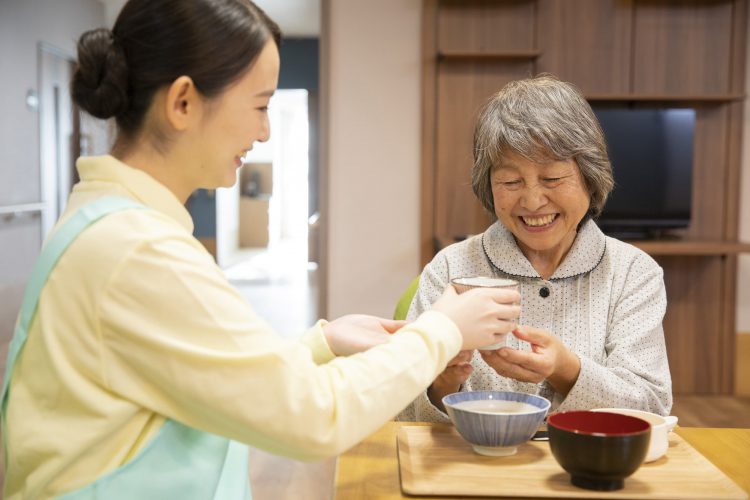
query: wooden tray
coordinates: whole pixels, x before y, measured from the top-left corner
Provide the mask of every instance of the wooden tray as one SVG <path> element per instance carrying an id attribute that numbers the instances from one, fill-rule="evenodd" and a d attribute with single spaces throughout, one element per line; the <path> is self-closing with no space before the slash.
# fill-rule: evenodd
<path id="1" fill-rule="evenodd" d="M 665 456 L 654 462 L 645 464 L 626 480 L 624 489 L 612 492 L 591 491 L 572 486 L 568 473 L 561 468 L 552 455 L 548 443 L 532 441 L 520 446 L 516 455 L 505 457 L 489 457 L 476 454 L 452 427 L 404 426 L 398 430 L 398 453 L 402 492 L 412 495 L 445 496 L 449 495 L 550 498 L 675 499 L 748 499 L 747 494 L 721 471 L 679 436 L 671 432 L 669 448 Z"/>

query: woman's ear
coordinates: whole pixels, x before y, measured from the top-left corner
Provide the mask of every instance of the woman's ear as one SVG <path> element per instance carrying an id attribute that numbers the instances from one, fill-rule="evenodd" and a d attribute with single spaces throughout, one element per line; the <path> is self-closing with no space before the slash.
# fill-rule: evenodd
<path id="1" fill-rule="evenodd" d="M 200 96 L 191 78 L 187 76 L 180 76 L 170 85 L 167 91 L 165 105 L 165 112 L 167 120 L 174 130 L 183 131 L 189 126 L 191 122 L 195 121 L 199 112 L 201 101 Z"/>

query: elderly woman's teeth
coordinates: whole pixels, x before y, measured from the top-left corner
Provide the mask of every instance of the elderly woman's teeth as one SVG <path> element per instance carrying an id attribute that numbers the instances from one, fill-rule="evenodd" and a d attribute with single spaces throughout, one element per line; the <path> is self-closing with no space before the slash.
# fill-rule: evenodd
<path id="1" fill-rule="evenodd" d="M 545 216 L 535 217 L 521 217 L 523 221 L 526 225 L 537 227 L 546 225 L 551 223 L 555 219 L 556 215 L 554 214 L 550 214 Z"/>

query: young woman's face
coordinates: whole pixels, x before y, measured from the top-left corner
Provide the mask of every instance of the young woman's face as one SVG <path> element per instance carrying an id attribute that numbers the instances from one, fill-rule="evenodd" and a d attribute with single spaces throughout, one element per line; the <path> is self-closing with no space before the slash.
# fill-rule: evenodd
<path id="1" fill-rule="evenodd" d="M 268 113 L 268 103 L 277 86 L 280 63 L 278 50 L 273 40 L 269 40 L 264 47 L 250 70 L 220 96 L 210 104 L 201 126 L 200 135 L 200 167 L 201 188 L 231 187 L 236 181 L 237 170 L 241 165 L 241 158 L 252 148 L 254 143 L 267 141 L 270 136 Z"/>
<path id="2" fill-rule="evenodd" d="M 567 252 L 575 239 L 578 225 L 589 209 L 590 199 L 578 166 L 574 160 L 556 161 L 545 163 L 536 163 L 516 154 L 509 154 L 503 164 L 495 168 L 491 174 L 491 183 L 496 216 L 512 232 L 524 254 L 528 256 L 530 252 L 561 254 Z"/>

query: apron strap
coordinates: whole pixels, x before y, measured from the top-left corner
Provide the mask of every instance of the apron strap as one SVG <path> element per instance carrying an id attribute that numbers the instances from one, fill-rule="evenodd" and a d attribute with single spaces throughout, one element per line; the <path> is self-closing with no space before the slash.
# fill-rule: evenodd
<path id="1" fill-rule="evenodd" d="M 128 209 L 148 208 L 132 199 L 117 197 L 104 197 L 82 207 L 54 232 L 44 246 L 40 255 L 35 265 L 25 291 L 21 308 L 14 332 L 13 338 L 9 346 L 2 392 L 2 413 L 4 413 L 11 376 L 15 362 L 27 338 L 29 327 L 37 308 L 41 292 L 51 272 L 63 254 L 80 233 L 89 226 L 108 214 Z"/>

